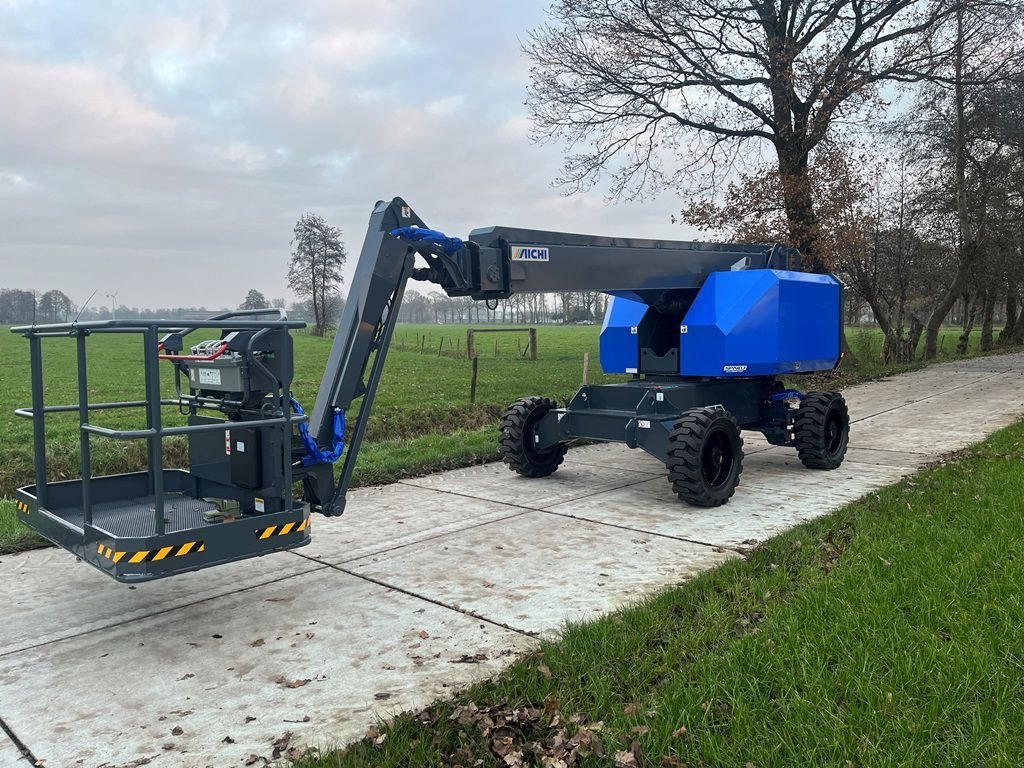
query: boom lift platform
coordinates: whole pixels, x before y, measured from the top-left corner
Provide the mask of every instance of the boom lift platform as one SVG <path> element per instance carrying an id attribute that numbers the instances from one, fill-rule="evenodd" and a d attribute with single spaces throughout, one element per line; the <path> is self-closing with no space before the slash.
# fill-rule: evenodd
<path id="1" fill-rule="evenodd" d="M 238 311 L 195 322 L 124 320 L 14 327 L 30 344 L 32 404 L 15 412 L 33 421 L 35 483 L 15 492 L 22 522 L 121 582 L 144 581 L 308 544 L 311 512 L 341 515 L 407 282 L 412 279 L 434 283 L 449 295 L 491 302 L 522 292 L 597 290 L 611 295 L 600 337 L 602 368 L 631 377 L 615 384 L 583 386 L 564 408 L 539 395 L 512 403 L 501 423 L 499 443 L 504 462 L 519 475 L 542 478 L 559 468 L 570 442 L 580 439 L 621 442 L 649 453 L 666 463 L 672 488 L 684 502 L 705 507 L 725 504 L 735 491 L 742 468 L 741 429 L 762 432 L 771 444 L 792 446 L 810 469 L 833 469 L 842 463 L 848 442 L 849 416 L 839 393 L 786 390 L 780 376 L 832 369 L 839 363 L 842 328 L 842 289 L 834 276 L 800 273 L 800 253 L 786 247 L 612 238 L 499 227 L 473 230 L 465 242 L 429 228 L 401 198 L 376 204 L 314 408 L 308 417 L 292 396 L 293 358 L 290 330 L 305 327 L 278 310 Z M 145 392 L 136 401 L 90 402 L 87 340 L 102 334 L 132 334 L 141 338 Z M 46 421 L 64 412 L 78 415 L 82 477 L 52 482 L 47 474 Z M 46 405 L 42 342 L 57 338 L 72 339 L 76 347 L 78 403 Z M 89 455 L 93 438 L 147 441 L 147 471 L 94 478 Z M 145 426 L 123 430 L 93 423 L 95 415 L 117 409 L 143 409 Z M 189 469 L 163 468 L 163 439 L 179 434 L 187 437 Z M 173 395 L 161 380 L 161 361 L 173 369 Z M 179 411 L 184 424 L 165 424 L 165 408 Z M 200 330 L 218 336 L 190 344 L 187 337 Z"/>

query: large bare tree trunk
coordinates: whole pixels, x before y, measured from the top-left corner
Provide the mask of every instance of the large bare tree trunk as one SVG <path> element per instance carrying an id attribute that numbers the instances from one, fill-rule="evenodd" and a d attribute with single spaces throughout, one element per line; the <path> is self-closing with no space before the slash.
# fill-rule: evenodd
<path id="1" fill-rule="evenodd" d="M 982 311 L 982 327 L 980 341 L 980 349 L 983 351 L 990 351 L 994 348 L 993 331 L 993 320 L 995 304 L 995 290 L 990 288 L 986 291 Z"/>
<path id="2" fill-rule="evenodd" d="M 965 355 L 968 351 L 970 335 L 973 330 L 977 311 L 977 302 L 968 295 L 965 295 L 965 314 L 961 334 L 958 341 L 957 350 L 957 355 Z"/>
<path id="3" fill-rule="evenodd" d="M 957 271 L 951 283 L 934 308 L 926 326 L 924 359 L 933 359 L 937 353 L 937 341 L 939 329 L 965 283 L 970 272 L 969 263 L 973 255 L 973 238 L 969 238 L 970 223 L 967 211 L 967 192 L 966 173 L 967 153 L 966 98 L 963 78 L 964 58 L 964 10 L 962 2 L 956 9 L 957 35 L 953 53 L 954 71 L 954 94 L 956 114 L 954 145 L 954 178 L 958 228 L 958 264 Z"/>
<path id="4" fill-rule="evenodd" d="M 998 338 L 998 344 L 1003 345 L 1012 343 L 1016 328 L 1017 323 L 1020 322 L 1018 315 L 1018 305 L 1016 289 L 1012 287 L 1007 293 L 1005 300 L 1005 324 Z"/>
<path id="5" fill-rule="evenodd" d="M 809 162 L 808 153 L 794 140 L 781 140 L 776 143 L 778 158 L 778 164 L 783 193 L 783 202 L 787 220 L 790 243 L 801 251 L 804 261 L 804 271 L 822 273 L 828 272 L 828 267 L 819 260 L 817 252 L 818 227 L 809 177 Z"/>

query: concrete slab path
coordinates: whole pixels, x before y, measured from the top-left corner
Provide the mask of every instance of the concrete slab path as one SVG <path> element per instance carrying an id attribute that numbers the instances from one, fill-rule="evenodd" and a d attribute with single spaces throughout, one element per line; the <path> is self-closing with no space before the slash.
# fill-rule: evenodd
<path id="1" fill-rule="evenodd" d="M 673 497 L 660 462 L 615 444 L 573 449 L 559 472 L 544 480 L 526 480 L 492 464 L 352 492 L 344 518 L 316 520 L 310 547 L 137 587 L 125 587 L 54 549 L 0 558 L 0 595 L 5 609 L 0 638 L 0 766 L 99 767 L 151 766 L 155 768 L 260 765 L 290 747 L 337 746 L 360 736 L 374 717 L 420 706 L 500 670 L 568 620 L 586 619 L 691 577 L 802 521 L 826 514 L 1024 416 L 1024 353 L 946 364 L 846 391 L 854 424 L 847 462 L 831 474 L 804 470 L 791 449 L 771 447 L 759 436 L 746 435 L 743 482 L 730 504 L 712 511 L 687 507 Z"/>

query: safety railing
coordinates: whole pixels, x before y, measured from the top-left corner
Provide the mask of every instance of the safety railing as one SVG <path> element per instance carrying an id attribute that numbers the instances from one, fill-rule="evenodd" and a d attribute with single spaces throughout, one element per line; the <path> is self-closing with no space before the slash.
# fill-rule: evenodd
<path id="1" fill-rule="evenodd" d="M 307 417 L 292 413 L 289 401 L 293 363 L 287 337 L 290 330 L 304 328 L 306 324 L 300 321 L 288 321 L 283 312 L 274 310 L 279 320 L 246 319 L 269 314 L 267 310 L 245 310 L 194 321 L 166 320 L 113 320 L 13 327 L 11 331 L 25 337 L 29 342 L 31 390 L 31 407 L 16 409 L 15 415 L 32 420 L 36 499 L 40 508 L 47 508 L 47 478 L 46 415 L 74 412 L 78 413 L 83 534 L 91 528 L 93 519 L 91 448 L 91 435 L 118 440 L 147 440 L 148 490 L 154 501 L 154 524 L 156 536 L 165 534 L 163 466 L 163 438 L 171 436 L 239 427 L 264 429 L 289 425 L 304 421 Z M 176 382 L 177 398 L 163 398 L 159 366 L 162 350 L 158 336 L 169 333 L 185 335 L 199 329 L 221 331 L 252 331 L 278 335 L 279 348 L 287 357 L 278 368 L 285 372 L 283 381 L 275 377 L 277 385 L 271 399 L 274 407 L 266 417 L 240 421 L 219 421 L 214 423 L 165 426 L 162 411 L 166 406 L 177 406 L 181 412 L 195 413 L 200 409 L 213 409 L 215 404 L 191 391 L 186 396 Z M 145 399 L 89 403 L 87 340 L 93 334 L 141 334 Z M 45 405 L 42 341 L 51 338 L 75 339 L 78 403 L 65 405 Z M 145 429 L 112 429 L 90 423 L 90 411 L 145 408 Z M 289 438 L 282 442 L 284 475 L 282 502 L 287 509 L 291 500 L 292 468 Z"/>

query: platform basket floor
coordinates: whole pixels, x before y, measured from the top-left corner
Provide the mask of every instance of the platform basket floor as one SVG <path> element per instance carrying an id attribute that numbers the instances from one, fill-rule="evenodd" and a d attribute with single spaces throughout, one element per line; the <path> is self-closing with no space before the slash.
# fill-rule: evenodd
<path id="1" fill-rule="evenodd" d="M 115 537 L 143 537 L 155 535 L 155 517 L 154 496 L 121 499 L 93 505 L 93 526 L 103 530 Z M 173 533 L 223 524 L 219 522 L 207 522 L 203 516 L 204 512 L 216 509 L 216 504 L 182 494 L 166 493 L 164 500 L 165 533 Z M 50 512 L 79 527 L 83 526 L 83 514 L 80 506 L 50 510 Z"/>

